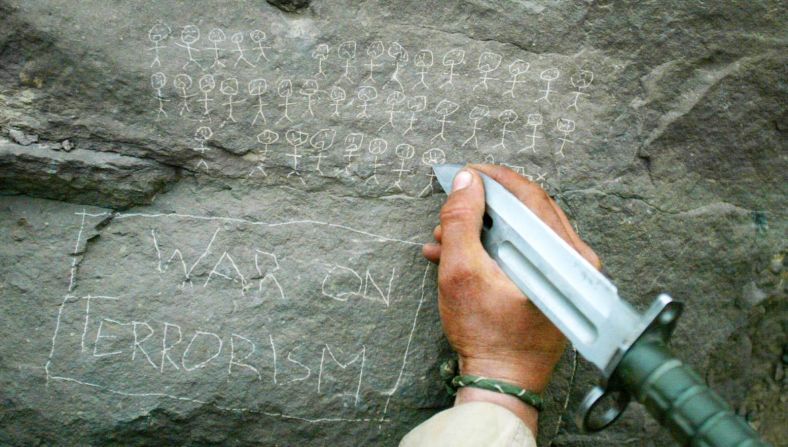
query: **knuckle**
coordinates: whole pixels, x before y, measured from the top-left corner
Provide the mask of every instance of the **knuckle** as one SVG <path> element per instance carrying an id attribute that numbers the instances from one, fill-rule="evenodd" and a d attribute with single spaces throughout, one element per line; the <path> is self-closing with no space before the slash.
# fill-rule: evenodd
<path id="1" fill-rule="evenodd" d="M 446 227 L 458 222 L 466 222 L 477 218 L 477 212 L 471 208 L 463 205 L 447 205 L 442 208 L 440 212 L 440 218 L 441 226 Z"/>
<path id="2" fill-rule="evenodd" d="M 450 293 L 459 289 L 467 288 L 468 284 L 474 283 L 478 280 L 479 274 L 478 270 L 469 259 L 457 259 L 452 261 L 441 270 L 438 280 L 438 286 L 443 293 Z"/>

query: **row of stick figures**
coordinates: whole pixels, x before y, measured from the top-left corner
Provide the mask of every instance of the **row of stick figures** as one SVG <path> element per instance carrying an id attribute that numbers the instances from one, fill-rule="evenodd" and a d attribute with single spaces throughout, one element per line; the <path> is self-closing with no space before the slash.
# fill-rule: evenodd
<path id="1" fill-rule="evenodd" d="M 267 34 L 260 29 L 247 32 L 251 47 L 244 47 L 247 33 L 239 31 L 229 35 L 229 49 L 226 45 L 228 38 L 222 29 L 214 28 L 209 31 L 207 38 L 211 46 L 197 47 L 201 32 L 197 26 L 189 24 L 182 27 L 176 46 L 182 48 L 187 60 L 181 67 L 184 71 L 193 66 L 203 71 L 228 66 L 222 61 L 224 53 L 231 53 L 234 59 L 233 68 L 240 66 L 255 68 L 261 60 L 269 61 L 266 51 L 273 48 L 267 44 Z M 405 87 L 400 79 L 400 68 L 411 60 L 409 51 L 399 43 L 376 40 L 366 45 L 366 61 L 362 62 L 367 74 L 361 81 L 366 84 L 378 84 L 375 73 L 383 68 L 386 55 L 395 66 L 383 86 L 405 91 Z M 502 67 L 503 58 L 502 54 L 484 50 L 478 57 L 477 68 L 479 75 L 478 81 L 473 87 L 473 91 L 480 89 L 488 90 L 491 81 L 501 81 L 510 87 L 502 93 L 515 99 L 517 86 L 527 82 L 521 77 L 530 71 L 530 63 L 518 58 L 508 64 L 508 76 L 506 80 L 495 77 L 494 73 Z M 360 58 L 357 41 L 349 40 L 337 45 L 335 52 L 342 65 L 343 73 L 339 76 L 338 83 L 346 81 L 355 86 L 351 77 Z M 436 63 L 436 57 L 431 49 L 420 49 L 411 57 L 418 79 L 410 89 L 430 89 L 426 76 Z M 466 51 L 460 47 L 445 52 L 440 60 L 445 69 L 443 73 L 444 80 L 438 88 L 454 87 L 455 68 L 466 64 Z M 149 31 L 148 38 L 154 45 L 147 50 L 154 54 L 150 67 L 161 67 L 161 50 L 168 47 L 163 43 L 172 35 L 171 27 L 162 23 L 157 23 Z M 326 61 L 333 51 L 328 43 L 318 43 L 312 51 L 311 56 L 316 62 L 316 72 L 312 75 L 314 79 L 326 78 Z M 593 82 L 593 71 L 581 70 L 570 77 L 570 82 L 575 89 L 575 98 L 570 107 L 577 108 L 577 98 L 584 95 Z M 560 71 L 553 67 L 540 71 L 539 77 L 545 84 L 541 97 L 536 100 L 551 103 L 552 84 L 560 77 Z M 210 54 L 211 64 L 196 57 L 202 50 Z"/>
<path id="2" fill-rule="evenodd" d="M 427 97 L 422 95 L 409 97 L 397 90 L 389 93 L 386 99 L 388 120 L 377 129 L 379 133 L 389 127 L 393 130 L 403 127 L 402 136 L 406 135 L 413 130 L 419 114 L 427 109 Z M 228 78 L 221 81 L 219 90 L 225 97 L 226 116 L 219 126 L 224 127 L 228 122 L 237 123 L 234 106 L 246 100 L 236 98 L 240 93 L 238 79 Z M 256 99 L 256 112 L 250 125 L 269 123 L 265 111 L 268 105 L 263 98 L 268 89 L 267 81 L 261 78 L 248 81 L 248 93 Z M 439 139 L 445 142 L 447 125 L 455 122 L 448 119 L 459 110 L 459 104 L 444 98 L 437 103 L 434 109 L 441 130 L 430 139 L 431 143 Z M 202 95 L 195 100 L 201 104 L 202 120 L 212 121 L 210 103 L 214 100 L 208 95 L 217 87 L 214 75 L 206 74 L 199 79 L 199 89 Z M 189 100 L 199 95 L 189 91 L 193 82 L 190 76 L 182 73 L 176 76 L 173 82 L 180 98 L 179 115 L 192 112 Z M 470 145 L 479 149 L 477 132 L 481 129 L 479 123 L 490 116 L 490 108 L 485 105 L 477 105 L 470 110 L 468 117 L 472 124 L 470 136 L 463 142 L 462 147 Z M 284 101 L 277 105 L 284 111 L 275 124 L 285 121 L 293 123 L 290 113 L 293 105 L 291 98 L 294 93 L 292 82 L 288 79 L 278 81 L 277 93 Z M 513 109 L 506 109 L 496 116 L 501 125 L 499 142 L 492 149 L 507 149 L 507 136 L 516 133 L 509 128 L 520 118 Z M 362 86 L 357 89 L 358 108 L 357 119 L 369 118 L 368 106 L 377 98 L 377 91 L 372 86 Z M 305 97 L 305 114 L 314 117 L 314 106 L 317 101 L 316 97 L 321 91 L 316 80 L 307 79 L 298 93 Z M 537 131 L 544 125 L 542 115 L 538 113 L 528 114 L 526 124 L 530 129 L 529 144 L 517 152 L 536 151 L 536 140 L 542 138 Z M 155 91 L 159 106 L 156 119 L 168 114 L 164 108 L 165 99 L 162 91 L 167 82 L 165 73 L 158 72 L 151 75 L 151 84 Z M 564 135 L 558 139 L 562 143 L 555 154 L 563 157 L 565 144 L 574 142 L 566 137 L 575 130 L 575 121 L 567 118 L 559 118 L 556 123 L 556 130 Z M 338 86 L 332 86 L 328 94 L 334 109 L 331 116 L 339 116 L 340 107 L 346 99 L 345 90 Z M 396 117 L 406 113 L 407 126 L 397 126 Z"/>
<path id="3" fill-rule="evenodd" d="M 290 152 L 287 156 L 291 159 L 290 170 L 287 174 L 287 178 L 295 177 L 305 184 L 301 171 L 303 167 L 304 150 L 307 145 L 312 148 L 309 158 L 314 160 L 314 172 L 325 176 L 321 164 L 327 155 L 327 151 L 334 146 L 336 138 L 336 129 L 325 128 L 317 131 L 313 134 L 297 129 L 288 129 L 284 134 L 285 141 L 290 147 Z M 416 155 L 416 147 L 407 143 L 400 143 L 392 150 L 400 165 L 392 169 L 391 173 L 396 175 L 396 179 L 388 190 L 403 191 L 402 181 L 404 177 L 414 175 L 416 166 L 411 166 L 411 161 Z M 369 140 L 365 148 L 373 158 L 371 163 L 372 171 L 370 176 L 366 178 L 365 184 L 380 185 L 379 168 L 383 167 L 382 159 L 389 149 L 389 142 L 383 138 L 377 137 Z M 365 147 L 366 134 L 353 132 L 346 135 L 344 141 L 343 157 L 345 161 L 344 174 L 351 175 L 352 164 L 360 158 Z M 261 146 L 257 165 L 249 172 L 248 177 L 256 175 L 267 176 L 265 168 L 270 146 L 280 142 L 280 133 L 267 129 L 255 136 Z M 198 145 L 192 149 L 203 154 L 210 150 L 207 142 L 213 138 L 213 130 L 207 126 L 200 126 L 195 132 L 194 138 Z M 442 148 L 430 148 L 421 154 L 421 163 L 428 167 L 446 162 L 446 154 Z M 428 169 L 429 184 L 421 191 L 420 195 L 432 192 L 435 177 L 432 169 Z M 208 164 L 203 158 L 197 162 L 197 169 L 208 169 Z M 524 168 L 507 164 L 505 165 L 525 175 Z M 494 157 L 488 153 L 485 157 L 485 162 L 494 163 Z M 543 173 L 539 180 L 544 180 Z"/>

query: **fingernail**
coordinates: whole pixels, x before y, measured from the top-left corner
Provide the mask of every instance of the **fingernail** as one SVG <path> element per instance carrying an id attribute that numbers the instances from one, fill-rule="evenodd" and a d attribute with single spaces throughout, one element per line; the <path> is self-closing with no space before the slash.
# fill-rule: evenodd
<path id="1" fill-rule="evenodd" d="M 454 192 L 464 188 L 468 186 L 472 183 L 473 178 L 471 173 L 467 170 L 463 170 L 456 174 L 452 183 L 452 192 Z"/>

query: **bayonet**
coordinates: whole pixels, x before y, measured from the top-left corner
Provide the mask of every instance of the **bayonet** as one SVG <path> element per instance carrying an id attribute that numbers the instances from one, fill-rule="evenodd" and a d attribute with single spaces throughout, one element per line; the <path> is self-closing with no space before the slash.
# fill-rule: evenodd
<path id="1" fill-rule="evenodd" d="M 481 174 L 485 191 L 486 210 L 481 238 L 484 248 L 514 283 L 567 338 L 581 355 L 601 371 L 603 380 L 584 398 L 576 420 L 581 429 L 588 431 L 601 430 L 616 420 L 632 398 L 636 398 L 669 429 L 679 442 L 695 445 L 719 445 L 730 446 L 763 445 L 749 426 L 741 419 L 686 365 L 674 357 L 666 347 L 683 306 L 662 293 L 642 315 L 620 297 L 614 285 L 508 190 L 488 176 Z M 433 166 L 436 177 L 445 191 L 450 192 L 453 177 L 464 165 L 444 164 Z"/>

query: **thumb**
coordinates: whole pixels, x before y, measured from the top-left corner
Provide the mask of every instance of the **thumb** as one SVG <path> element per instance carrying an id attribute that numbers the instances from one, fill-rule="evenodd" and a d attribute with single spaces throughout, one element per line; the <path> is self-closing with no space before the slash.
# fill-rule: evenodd
<path id="1" fill-rule="evenodd" d="M 480 239 L 483 217 L 485 209 L 484 189 L 482 179 L 476 171 L 465 167 L 455 175 L 452 185 L 452 190 L 440 213 L 440 219 L 442 231 L 441 250 L 441 260 L 451 262 L 473 257 L 470 259 L 481 259 L 477 256 L 484 252 Z"/>

